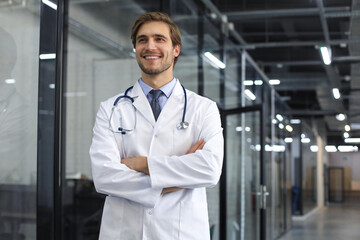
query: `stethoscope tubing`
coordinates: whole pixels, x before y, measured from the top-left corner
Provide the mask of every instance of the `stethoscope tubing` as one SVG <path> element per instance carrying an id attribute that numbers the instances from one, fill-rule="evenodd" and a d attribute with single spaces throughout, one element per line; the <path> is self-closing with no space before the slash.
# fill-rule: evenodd
<path id="1" fill-rule="evenodd" d="M 186 112 L 187 104 L 187 95 L 185 87 L 181 84 L 181 86 L 183 90 L 185 99 L 184 104 L 183 114 L 182 116 L 182 120 L 178 125 L 180 130 L 181 129 L 185 129 L 188 127 L 188 123 L 186 122 L 185 121 Z M 132 89 L 133 89 L 133 86 L 132 86 L 125 90 L 125 92 L 124 95 L 119 96 L 114 102 L 113 107 L 113 110 L 121 99 L 126 98 L 130 100 L 133 104 L 134 100 L 132 97 L 128 96 L 128 92 Z M 123 128 L 118 128 L 121 129 Z"/>

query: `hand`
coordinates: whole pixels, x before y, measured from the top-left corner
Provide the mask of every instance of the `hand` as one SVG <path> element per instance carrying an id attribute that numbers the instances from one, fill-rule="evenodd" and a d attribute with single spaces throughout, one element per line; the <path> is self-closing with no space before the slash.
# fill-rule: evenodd
<path id="1" fill-rule="evenodd" d="M 192 145 L 192 147 L 188 150 L 186 154 L 195 153 L 197 149 L 198 150 L 202 150 L 205 144 L 205 143 L 204 139 L 200 139 L 200 140 L 194 143 L 194 145 Z"/>
<path id="2" fill-rule="evenodd" d="M 167 187 L 169 188 L 165 188 L 162 190 L 162 194 L 164 194 L 180 190 L 183 188 L 175 187 Z"/>
<path id="3" fill-rule="evenodd" d="M 148 167 L 147 158 L 142 156 L 138 157 L 121 159 L 121 163 L 126 165 L 129 168 L 136 171 L 141 172 L 145 174 L 149 175 L 149 171 Z"/>
<path id="4" fill-rule="evenodd" d="M 205 143 L 204 139 L 200 139 L 199 141 L 195 142 L 193 146 L 188 150 L 186 154 L 194 153 L 197 151 L 195 150 L 200 150 L 204 148 Z M 169 188 L 165 188 L 162 190 L 162 194 L 164 194 L 176 191 L 183 189 L 184 188 L 174 187 L 167 187 Z"/>

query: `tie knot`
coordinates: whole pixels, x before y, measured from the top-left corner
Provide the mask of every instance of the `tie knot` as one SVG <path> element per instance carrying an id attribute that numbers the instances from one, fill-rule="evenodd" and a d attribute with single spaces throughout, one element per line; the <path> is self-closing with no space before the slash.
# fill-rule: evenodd
<path id="1" fill-rule="evenodd" d="M 149 92 L 152 94 L 153 98 L 158 99 L 161 94 L 162 94 L 162 90 L 158 89 L 156 90 L 154 89 Z"/>

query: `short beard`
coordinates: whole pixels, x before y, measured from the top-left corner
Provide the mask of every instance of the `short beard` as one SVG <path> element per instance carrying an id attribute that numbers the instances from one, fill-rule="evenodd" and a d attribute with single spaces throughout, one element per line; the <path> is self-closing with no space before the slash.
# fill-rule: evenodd
<path id="1" fill-rule="evenodd" d="M 161 73 L 169 69 L 172 65 L 171 63 L 167 65 L 164 66 L 164 65 L 157 69 L 149 69 L 144 66 L 141 62 L 138 62 L 138 64 L 140 68 L 145 74 L 152 75 L 156 75 Z"/>

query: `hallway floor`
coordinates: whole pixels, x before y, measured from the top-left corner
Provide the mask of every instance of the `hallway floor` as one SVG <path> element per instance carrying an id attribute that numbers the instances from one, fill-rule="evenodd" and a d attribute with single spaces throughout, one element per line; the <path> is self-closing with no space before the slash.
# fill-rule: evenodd
<path id="1" fill-rule="evenodd" d="M 293 221 L 293 228 L 279 240 L 360 240 L 360 205 L 331 205 L 321 209 L 305 221 Z"/>

